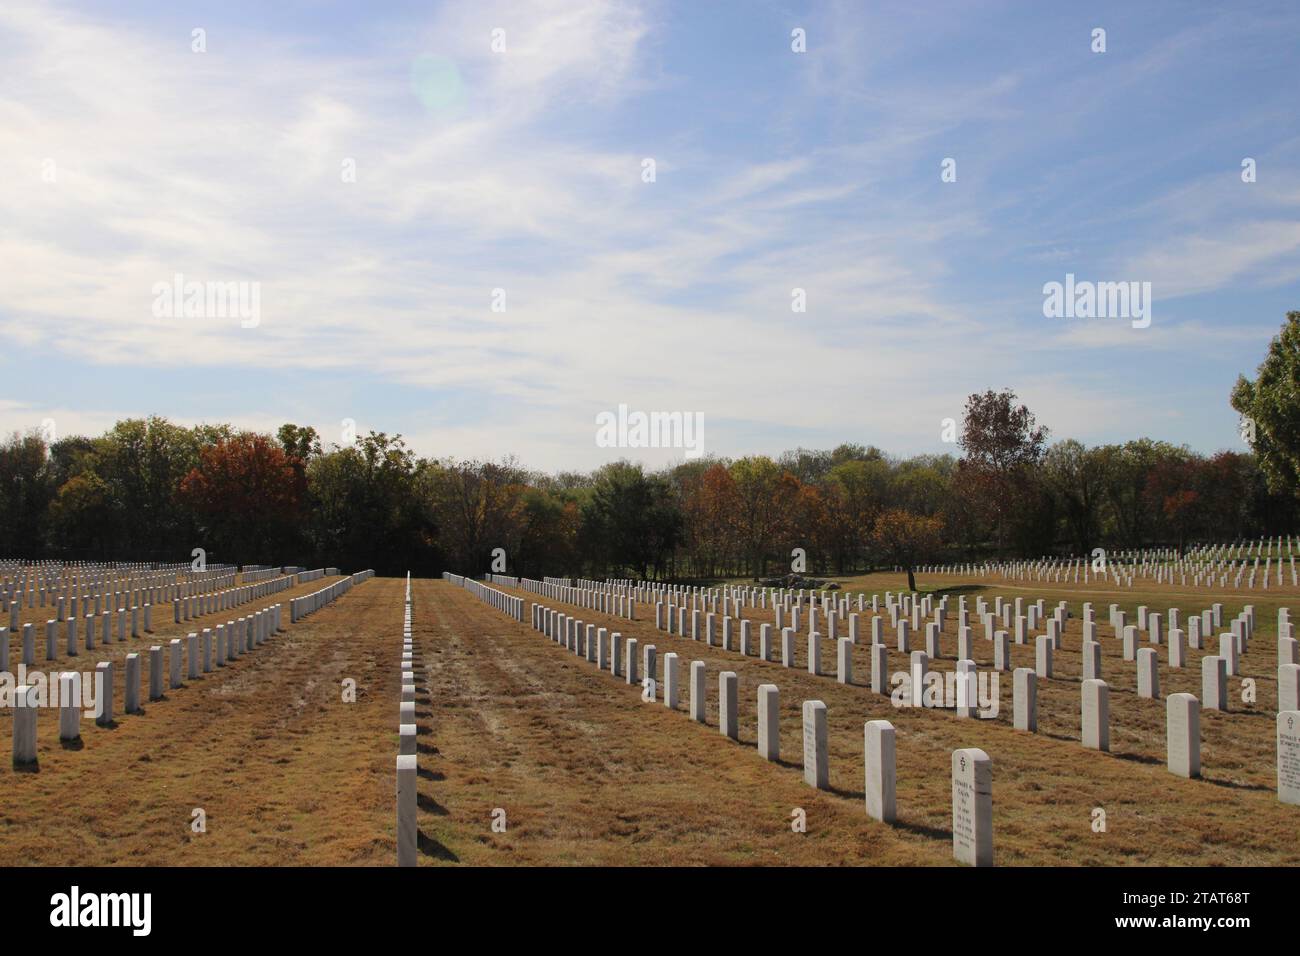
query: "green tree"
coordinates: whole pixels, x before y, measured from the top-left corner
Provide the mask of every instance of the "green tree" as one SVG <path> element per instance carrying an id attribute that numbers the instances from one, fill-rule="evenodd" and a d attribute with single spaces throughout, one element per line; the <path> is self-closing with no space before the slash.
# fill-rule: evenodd
<path id="1" fill-rule="evenodd" d="M 1089 449 L 1075 439 L 1058 442 L 1049 449 L 1044 457 L 1043 470 L 1044 479 L 1064 518 L 1072 545 L 1076 554 L 1089 554 L 1100 535 L 1100 514 L 1103 496 L 1104 461 L 1098 449 Z"/>
<path id="2" fill-rule="evenodd" d="M 681 539 L 682 515 L 668 482 L 663 476 L 646 475 L 639 464 L 620 461 L 606 465 L 598 471 L 591 496 L 583 508 L 582 541 L 597 567 L 618 574 L 627 571 L 645 580 L 653 569 L 657 572 L 665 565 Z"/>
<path id="3" fill-rule="evenodd" d="M 1121 446 L 1104 446 L 1096 450 L 1106 507 L 1104 513 L 1110 525 L 1110 537 L 1127 547 L 1141 547 L 1155 536 L 1162 520 L 1158 505 L 1148 492 L 1149 477 L 1162 461 L 1178 457 L 1183 453 L 1173 445 L 1144 438 L 1128 442 Z"/>
<path id="4" fill-rule="evenodd" d="M 51 473 L 47 466 L 47 448 L 44 440 L 36 431 L 25 435 L 15 433 L 0 444 L 0 513 L 5 517 L 0 523 L 0 554 L 34 556 L 42 553 L 47 533 L 48 510 L 56 490 L 51 480 Z"/>
<path id="5" fill-rule="evenodd" d="M 431 470 L 426 485 L 430 505 L 441 536 L 441 544 L 457 569 L 465 574 L 482 574 L 490 568 L 491 554 L 497 547 L 505 550 L 508 562 L 515 562 L 520 556 L 524 508 L 522 498 L 528 476 L 510 459 L 500 463 L 469 461 L 436 463 Z"/>
<path id="6" fill-rule="evenodd" d="M 50 507 L 50 519 L 54 541 L 61 549 L 81 558 L 104 556 L 108 554 L 105 543 L 112 511 L 111 495 L 108 486 L 94 471 L 85 470 L 69 479 L 60 486 Z"/>
<path id="7" fill-rule="evenodd" d="M 1271 490 L 1293 494 L 1300 492 L 1300 311 L 1289 311 L 1280 333 L 1271 340 L 1266 357 L 1259 367 L 1254 382 L 1240 375 L 1231 394 L 1231 405 L 1244 418 L 1243 431 L 1257 458 Z"/>
<path id="8" fill-rule="evenodd" d="M 194 430 L 178 426 L 161 417 L 118 421 L 98 445 L 94 470 L 107 486 L 112 515 L 103 542 L 115 558 L 158 559 L 189 553 L 194 546 L 196 531 L 192 516 L 178 500 L 177 493 L 181 480 L 199 465 L 201 449 L 232 433 L 228 426 L 202 426 Z"/>
<path id="9" fill-rule="evenodd" d="M 302 426 L 286 423 L 277 430 L 277 438 L 283 451 L 288 455 L 305 463 L 321 455 L 321 446 L 319 436 L 315 428 L 310 426 Z"/>
<path id="10" fill-rule="evenodd" d="M 734 461 L 729 470 L 735 485 L 736 503 L 735 525 L 740 545 L 756 578 L 764 574 L 766 557 L 788 531 L 815 533 L 813 528 L 790 529 L 789 518 L 798 499 L 799 481 L 767 456 L 753 456 Z"/>
<path id="11" fill-rule="evenodd" d="M 372 431 L 353 446 L 321 454 L 307 465 L 311 519 L 309 530 L 317 562 L 355 568 L 370 567 L 382 573 L 428 573 L 435 570 L 433 525 L 428 503 L 422 492 L 426 464 L 407 448 L 401 436 Z"/>

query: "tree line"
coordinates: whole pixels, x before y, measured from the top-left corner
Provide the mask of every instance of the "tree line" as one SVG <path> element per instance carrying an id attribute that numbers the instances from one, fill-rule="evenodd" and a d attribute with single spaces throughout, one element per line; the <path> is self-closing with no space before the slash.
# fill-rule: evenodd
<path id="1" fill-rule="evenodd" d="M 122 420 L 99 437 L 71 436 L 49 443 L 37 431 L 0 442 L 0 557 L 151 561 L 187 560 L 193 548 L 203 547 L 210 562 L 374 568 L 381 573 L 485 572 L 502 549 L 508 574 L 691 579 L 780 575 L 795 569 L 821 574 L 999 557 L 1089 553 L 1093 548 L 1185 547 L 1193 541 L 1226 541 L 1296 531 L 1300 454 L 1300 407 L 1293 398 L 1300 375 L 1300 312 L 1292 312 L 1253 382 L 1241 378 L 1231 400 L 1250 424 L 1252 450 L 1204 454 L 1150 438 L 1090 447 L 1071 439 L 1055 441 L 1011 391 L 978 393 L 968 398 L 955 454 L 894 457 L 875 447 L 847 443 L 831 450 L 796 449 L 777 456 L 705 457 L 652 471 L 624 459 L 586 473 L 529 471 L 512 458 L 494 462 L 419 457 L 398 436 L 373 431 L 348 446 L 324 446 L 313 428 L 286 423 L 273 435 L 238 430 L 228 425 L 179 426 L 161 417 Z"/>

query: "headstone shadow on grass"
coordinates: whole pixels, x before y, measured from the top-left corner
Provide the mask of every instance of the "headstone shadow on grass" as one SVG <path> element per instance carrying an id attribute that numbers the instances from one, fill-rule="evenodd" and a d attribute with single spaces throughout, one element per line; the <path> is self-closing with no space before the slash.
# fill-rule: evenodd
<path id="1" fill-rule="evenodd" d="M 854 800 L 858 802 L 864 802 L 866 797 L 866 790 L 855 790 L 838 787 L 833 785 L 826 788 L 827 791 L 836 795 Z"/>
<path id="2" fill-rule="evenodd" d="M 433 798 L 421 793 L 417 795 L 417 805 L 420 809 L 438 816 L 450 816 L 449 812 L 444 806 L 440 804 Z"/>
<path id="3" fill-rule="evenodd" d="M 950 843 L 952 839 L 952 829 L 928 826 L 916 823 L 909 823 L 896 819 L 891 825 L 899 829 L 911 832 L 919 835 L 942 840 L 946 843 Z"/>
<path id="4" fill-rule="evenodd" d="M 418 849 L 423 855 L 450 862 L 459 862 L 459 857 L 443 844 L 421 832 L 417 836 Z"/>
<path id="5" fill-rule="evenodd" d="M 1223 788 L 1237 790 L 1268 792 L 1274 792 L 1277 788 L 1273 786 L 1254 784 L 1249 784 L 1231 780 L 1218 779 L 1202 775 L 1199 779 L 1200 782 Z"/>

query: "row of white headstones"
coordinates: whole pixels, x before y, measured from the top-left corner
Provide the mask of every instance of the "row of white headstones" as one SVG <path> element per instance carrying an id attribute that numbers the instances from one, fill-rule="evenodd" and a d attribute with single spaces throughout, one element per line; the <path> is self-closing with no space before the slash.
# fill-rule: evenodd
<path id="1" fill-rule="evenodd" d="M 182 688 L 183 655 L 188 662 L 187 679 L 192 680 L 219 667 L 264 643 L 270 636 L 281 631 L 281 604 L 277 604 L 213 628 L 169 641 L 167 667 L 169 689 Z M 23 684 L 16 689 L 13 728 L 13 762 L 18 766 L 35 764 L 37 760 L 37 715 L 41 706 L 41 687 L 37 684 Z M 79 740 L 82 709 L 81 683 L 84 675 L 79 672 L 62 672 L 58 674 L 59 736 L 62 742 Z M 104 727 L 114 725 L 114 664 L 102 661 L 96 665 L 97 707 L 96 723 Z M 124 712 L 128 714 L 140 713 L 141 666 L 139 653 L 128 653 L 125 658 Z M 164 649 L 160 644 L 150 647 L 149 701 L 161 700 L 164 695 Z"/>
<path id="2" fill-rule="evenodd" d="M 166 663 L 162 645 L 150 647 L 149 701 L 163 699 L 164 670 L 170 690 L 183 687 L 182 668 L 190 681 L 236 660 L 284 630 L 282 601 L 249 615 L 169 641 Z M 13 762 L 18 767 L 37 763 L 37 716 L 50 690 L 43 685 L 44 675 L 37 675 L 36 682 L 20 684 L 14 691 Z M 82 682 L 88 677 L 80 672 L 59 672 L 57 676 L 61 742 L 79 740 L 82 711 Z M 296 622 L 350 590 L 353 585 L 374 575 L 368 570 L 339 581 L 322 590 L 290 601 L 292 620 Z M 115 721 L 114 663 L 102 660 L 91 677 L 96 681 L 97 725 L 110 727 Z M 229 608 L 269 596 L 293 585 L 294 578 L 282 578 L 230 589 Z M 140 714 L 141 665 L 139 653 L 128 653 L 125 658 L 124 713 Z M 23 648 L 24 667 L 35 663 L 31 624 L 25 624 Z M 9 632 L 0 630 L 0 671 L 8 668 Z M 55 621 L 47 621 L 47 660 L 56 658 Z M 68 656 L 77 656 L 75 618 L 68 618 Z M 93 624 L 88 624 L 87 650 L 94 649 Z M 110 615 L 105 611 L 104 644 L 112 643 L 107 621 Z M 119 640 L 125 640 L 125 627 L 119 623 Z M 210 612 L 215 612 L 220 602 L 214 601 Z"/>
<path id="3" fill-rule="evenodd" d="M 664 612 L 668 614 L 667 629 L 673 631 L 675 609 L 678 630 L 685 633 L 686 600 L 690 603 L 692 636 L 698 639 L 700 608 L 712 608 L 707 618 L 707 640 L 713 643 L 718 603 L 721 599 L 724 647 L 730 644 L 732 603 L 738 616 L 745 605 L 766 607 L 769 591 L 750 588 L 701 589 L 660 586 L 649 591 L 658 597 L 655 614 L 656 628 L 665 629 Z M 568 585 L 554 578 L 542 583 L 493 574 L 495 583 L 541 590 L 559 601 L 634 618 L 634 603 L 623 604 L 622 583 Z M 899 630 L 899 650 L 910 651 L 910 629 L 920 630 L 923 615 L 934 614 L 934 623 L 926 625 L 927 653 L 938 658 L 938 635 L 944 630 L 948 601 L 945 595 L 936 610 L 931 596 L 893 595 L 886 591 L 885 604 L 892 626 Z M 808 633 L 818 633 L 818 602 L 825 614 L 831 642 L 837 639 L 837 620 L 847 615 L 851 642 L 858 643 L 858 616 L 849 612 L 849 597 L 824 595 L 809 600 Z M 993 612 L 980 597 L 975 611 L 985 626 L 985 638 L 995 642 L 994 663 L 998 670 L 1008 670 L 1009 645 L 1004 635 L 994 630 L 997 617 L 1006 626 L 1013 625 L 1012 604 L 997 596 Z M 1126 627 L 1125 614 L 1113 603 L 1110 608 L 1111 622 L 1117 636 L 1123 635 L 1125 661 L 1138 659 L 1148 690 L 1143 696 L 1158 696 L 1154 655 L 1136 653 L 1136 628 Z M 1227 674 L 1236 676 L 1238 647 L 1242 652 L 1254 624 L 1254 607 L 1249 604 L 1232 624 L 1233 636 L 1220 641 Z M 1100 678 L 1100 647 L 1096 645 L 1096 626 L 1091 602 L 1084 602 L 1085 678 Z M 1189 647 L 1201 650 L 1203 634 L 1222 624 L 1223 604 L 1217 603 L 1189 621 L 1187 639 Z M 1019 596 L 1014 603 L 1015 642 L 1024 645 L 1027 631 L 1038 627 L 1038 619 L 1046 613 L 1043 598 L 1025 608 Z M 783 613 L 791 613 L 793 628 L 797 631 L 805 594 L 771 590 L 776 628 L 783 631 Z M 1279 668 L 1296 663 L 1299 656 L 1285 608 L 1279 612 Z M 1185 652 L 1178 608 L 1169 610 L 1170 667 L 1184 667 Z M 1162 644 L 1161 616 L 1140 605 L 1137 627 L 1149 632 L 1153 644 Z M 959 610 L 959 660 L 970 658 L 969 612 L 963 595 Z M 1062 600 L 1047 624 L 1047 639 L 1059 650 L 1067 612 Z M 871 596 L 873 644 L 881 644 L 878 595 Z M 1284 701 L 1291 700 L 1294 681 L 1290 671 L 1280 671 Z M 1051 648 L 1039 649 L 1040 669 L 1051 675 Z M 749 653 L 748 623 L 742 621 L 742 647 Z M 864 610 L 864 594 L 857 597 L 859 611 Z M 1216 680 L 1210 667 L 1207 680 Z"/>
<path id="4" fill-rule="evenodd" d="M 418 837 L 417 802 L 418 763 L 417 742 L 418 727 L 415 711 L 416 679 L 414 667 L 414 648 L 412 634 L 412 598 L 410 573 L 408 571 L 405 593 L 401 666 L 401 695 L 399 703 L 399 753 L 397 759 L 396 803 L 397 807 L 397 866 L 417 866 Z M 444 571 L 442 578 L 455 586 L 463 588 L 484 603 L 517 621 L 523 621 L 523 600 L 463 576 Z"/>
<path id="5" fill-rule="evenodd" d="M 315 592 L 290 600 L 290 623 L 296 623 L 323 607 L 327 606 L 348 592 L 355 586 L 372 578 L 375 574 L 374 570 L 367 569 L 343 578 Z"/>
<path id="6" fill-rule="evenodd" d="M 611 590 L 581 586 L 575 587 L 566 579 L 548 579 L 541 581 L 498 574 L 489 574 L 488 580 L 501 586 L 516 587 L 553 599 L 584 606 L 625 620 L 635 620 L 636 600 L 629 594 L 617 593 Z M 522 609 L 518 620 L 523 620 Z"/>
<path id="7" fill-rule="evenodd" d="M 533 627 L 616 675 L 622 672 L 629 683 L 637 683 L 636 638 L 619 645 L 621 636 L 545 607 L 533 605 Z M 1300 667 L 1293 661 L 1279 668 L 1281 706 L 1278 715 L 1278 795 L 1284 803 L 1300 803 L 1300 752 L 1296 748 L 1296 699 L 1300 694 Z M 1167 698 L 1167 766 L 1171 773 L 1190 778 L 1200 776 L 1200 700 L 1185 692 Z M 1037 636 L 1037 668 L 1016 668 L 1014 687 L 1014 727 L 1031 732 L 1037 731 L 1037 678 L 1052 678 L 1052 648 L 1059 648 L 1065 613 L 1063 601 L 1044 635 Z M 1109 751 L 1109 688 L 1100 677 L 1100 644 L 1094 639 L 1084 649 L 1084 678 L 1081 686 L 1082 744 L 1094 750 Z M 1221 635 L 1222 655 L 1203 658 L 1203 691 L 1207 706 L 1226 710 L 1226 675 L 1254 629 L 1253 607 L 1246 608 L 1233 623 L 1233 633 Z M 892 724 L 869 721 L 865 732 L 869 814 L 887 803 L 880 785 L 873 792 L 871 780 L 888 781 L 893 794 L 893 769 L 879 767 L 880 753 L 888 749 L 879 737 L 887 731 L 892 746 Z M 980 841 L 972 836 L 970 820 L 980 817 L 967 798 L 979 788 L 954 778 L 954 853 L 963 860 Z M 942 631 L 945 600 L 927 629 L 928 650 L 911 652 L 913 706 L 924 706 L 930 658 L 938 656 L 938 634 Z M 825 766 L 824 749 L 817 751 L 818 721 L 824 721 L 824 702 L 805 703 L 805 751 L 806 778 L 817 786 Z M 760 749 L 774 756 L 776 743 L 776 685 L 764 685 L 759 694 Z M 975 709 L 976 664 L 966 653 L 957 663 L 957 716 L 970 717 Z M 1159 698 L 1156 650 L 1148 648 L 1137 654 L 1139 697 Z M 880 639 L 880 617 L 873 617 L 872 689 L 886 694 L 887 652 Z M 720 722 L 723 732 L 735 737 L 735 674 L 720 678 Z M 837 680 L 851 684 L 851 647 L 857 643 L 857 615 L 850 615 L 850 636 L 839 640 Z M 656 627 L 686 637 L 685 607 L 656 605 Z M 678 693 L 677 655 L 664 659 L 664 703 L 676 709 Z M 820 675 L 821 643 L 814 607 L 810 608 L 808 670 Z M 703 661 L 691 663 L 692 715 L 703 721 Z M 1295 654 L 1288 611 L 1279 611 L 1279 654 Z M 1124 634 L 1127 661 L 1139 625 L 1125 625 L 1123 612 L 1112 605 L 1112 625 Z M 1155 643 L 1161 642 L 1160 615 L 1141 607 L 1138 622 Z M 997 668 L 1004 671 L 1009 654 L 1009 634 L 995 631 Z M 795 629 L 782 627 L 782 663 L 792 666 Z M 887 594 L 887 608 L 929 610 L 930 596 L 914 604 L 907 595 L 896 602 Z M 642 648 L 644 681 L 653 684 L 656 648 Z M 770 661 L 772 625 L 761 624 L 759 657 Z M 961 600 L 959 646 L 969 648 L 970 637 L 964 596 Z M 741 655 L 751 655 L 750 620 L 741 618 Z M 901 652 L 908 650 L 908 620 L 896 618 Z M 730 651 L 731 617 L 724 617 L 722 649 Z M 712 646 L 715 636 L 715 614 L 708 614 L 705 640 Z M 1084 604 L 1085 627 L 1096 635 L 1091 603 Z M 692 609 L 691 638 L 699 640 L 699 609 Z M 996 599 L 1005 620 L 1014 606 Z M 556 583 L 557 594 L 568 597 L 574 588 Z M 1182 632 L 1170 631 L 1171 645 L 1181 646 Z M 1204 613 L 1221 622 L 1221 604 Z M 575 605 L 590 606 L 589 596 L 578 593 Z M 978 609 L 988 622 L 982 597 Z M 774 608 L 779 627 L 782 604 Z M 1019 642 L 1023 643 L 1024 627 L 1017 627 Z M 835 611 L 827 614 L 833 632 Z M 1042 612 L 1042 600 L 1029 613 Z M 627 666 L 618 660 L 625 649 Z M 954 753 L 954 775 L 960 762 Z M 980 766 L 972 755 L 972 769 Z M 793 622 L 798 628 L 798 607 Z"/>
<path id="8" fill-rule="evenodd" d="M 135 582 L 105 582 L 100 585 L 74 585 L 64 592 L 49 592 L 48 606 L 43 592 L 38 606 L 28 594 L 27 608 L 54 606 L 56 618 L 61 621 L 89 611 L 93 600 L 95 614 L 148 604 L 155 605 L 178 601 L 197 601 L 235 586 L 235 575 L 225 575 L 203 581 L 157 582 L 146 584 Z M 10 625 L 12 630 L 21 615 L 22 600 L 13 600 L 8 606 Z"/>
<path id="9" fill-rule="evenodd" d="M 83 603 L 95 598 L 98 612 L 107 601 L 114 609 L 126 603 L 161 603 L 180 596 L 208 593 L 232 586 L 236 579 L 236 569 L 232 567 L 213 567 L 199 573 L 186 567 L 122 572 L 109 566 L 97 570 L 67 569 L 47 575 L 30 575 L 25 572 L 6 581 L 0 589 L 0 610 L 6 610 L 13 616 L 15 607 L 24 604 L 29 608 L 58 604 L 61 618 L 64 611 L 64 601 L 69 602 L 70 613 L 76 614 L 76 601 L 80 598 Z M 278 572 L 243 578 L 245 584 L 277 577 Z"/>
<path id="10" fill-rule="evenodd" d="M 55 660 L 58 655 L 58 624 L 64 624 L 66 654 L 70 657 L 78 656 L 83 631 L 86 650 L 94 650 L 97 629 L 102 643 L 111 644 L 115 633 L 119 642 L 127 641 L 129 616 L 129 634 L 133 639 L 152 632 L 152 604 L 143 603 L 87 614 L 82 618 L 72 613 L 64 618 L 45 620 L 46 660 Z M 282 591 L 295 585 L 293 578 L 279 578 L 250 585 L 239 585 L 212 593 L 173 599 L 174 623 L 182 623 L 198 617 L 233 609 Z M 21 663 L 29 668 L 36 665 L 35 623 L 21 623 Z M 11 619 L 10 629 L 0 629 L 0 672 L 8 669 L 10 635 L 20 632 L 18 621 Z"/>
<path id="11" fill-rule="evenodd" d="M 661 694 L 653 675 L 658 673 L 657 648 L 651 644 L 639 649 L 636 637 L 621 641 L 621 635 L 574 619 L 562 611 L 537 604 L 533 606 L 533 628 L 583 659 L 595 664 L 599 672 L 642 686 L 643 700 L 661 699 L 669 709 L 680 709 L 680 667 L 677 653 L 665 653 L 662 664 L 663 685 Z M 990 757 L 980 748 L 959 748 L 952 753 L 953 856 L 957 861 L 977 866 L 993 865 L 992 803 L 992 767 Z M 890 721 L 878 719 L 864 723 L 864 754 L 865 804 L 867 814 L 885 824 L 896 821 L 896 752 L 895 729 Z M 815 699 L 802 701 L 803 775 L 806 784 L 822 790 L 829 788 L 827 705 Z M 773 762 L 780 760 L 779 687 L 769 683 L 757 687 L 757 750 L 763 759 Z M 719 673 L 719 732 L 734 741 L 739 739 L 738 675 L 731 670 Z M 689 717 L 696 722 L 706 723 L 706 663 L 691 661 Z M 641 653 L 640 671 L 637 665 L 638 649 Z"/>
<path id="12" fill-rule="evenodd" d="M 401 695 L 399 705 L 399 753 L 397 759 L 396 803 L 397 807 L 397 866 L 417 866 L 418 837 L 417 802 L 418 767 L 417 740 L 418 728 L 415 711 L 416 679 L 414 667 L 414 649 L 412 633 L 412 599 L 411 578 L 408 570 L 405 592 L 401 668 Z"/>
<path id="13" fill-rule="evenodd" d="M 442 578 L 468 590 L 481 601 L 510 616 L 519 622 L 523 622 L 523 600 L 512 596 L 467 577 L 444 571 Z M 491 575 L 492 580 L 505 576 Z M 517 582 L 518 579 L 507 578 L 508 581 Z M 516 583 L 508 586 L 520 586 Z"/>
<path id="14" fill-rule="evenodd" d="M 20 609 L 24 602 L 29 609 L 57 604 L 57 619 L 63 621 L 68 615 L 77 616 L 79 599 L 86 608 L 94 600 L 96 614 L 103 612 L 105 603 L 110 610 L 139 605 L 203 599 L 219 591 L 232 588 L 237 578 L 234 566 L 217 566 L 204 571 L 194 571 L 188 566 L 176 566 L 161 571 L 153 569 L 123 573 L 115 567 L 105 566 L 97 570 L 67 569 L 29 576 L 27 571 L 0 584 L 0 610 L 9 610 L 11 630 L 15 629 Z M 338 568 L 326 568 L 310 571 L 294 568 L 284 572 L 300 584 L 339 574 Z M 242 572 L 238 579 L 245 586 L 281 578 L 280 568 Z"/>
<path id="15" fill-rule="evenodd" d="M 662 693 L 653 676 L 658 672 L 657 649 L 653 644 L 638 648 L 638 640 L 580 621 L 565 612 L 534 602 L 530 606 L 530 627 L 596 667 L 597 672 L 642 686 L 642 699 L 653 701 L 660 697 L 669 709 L 680 709 L 680 672 L 678 654 L 664 655 Z M 986 752 L 977 748 L 962 748 L 952 753 L 953 857 L 970 865 L 985 866 L 993 863 L 991 762 Z M 896 818 L 895 730 L 888 720 L 867 721 L 864 733 L 867 814 L 891 824 Z M 804 782 L 819 789 L 829 788 L 827 709 L 823 700 L 803 701 Z M 779 761 L 779 688 L 772 683 L 758 687 L 758 751 L 767 761 Z M 738 740 L 738 674 L 729 671 L 719 674 L 719 729 L 729 739 Z M 693 661 L 690 670 L 690 718 L 705 723 L 705 662 Z M 535 582 L 563 597 L 575 596 L 579 605 L 595 591 L 560 583 Z M 485 603 L 499 607 L 499 599 L 486 598 Z M 454 584 L 459 576 L 444 574 Z M 496 591 L 504 599 L 512 596 Z"/>
<path id="16" fill-rule="evenodd" d="M 1186 693 L 1170 695 L 1167 704 L 1167 765 L 1170 771 L 1184 777 L 1200 777 L 1200 708 L 1227 711 L 1227 676 L 1240 676 L 1239 662 L 1255 629 L 1254 607 L 1249 605 L 1232 621 L 1232 632 L 1220 634 L 1220 654 L 1202 657 L 1202 699 Z M 908 595 L 895 602 L 888 593 L 885 602 L 897 631 L 899 652 L 911 653 L 911 695 L 913 706 L 926 706 L 925 688 L 931 683 L 930 660 L 939 659 L 947 597 L 934 609 L 929 596 L 914 604 Z M 1278 793 L 1284 803 L 1300 802 L 1296 779 L 1285 771 L 1290 759 L 1284 732 L 1285 714 L 1300 711 L 1300 654 L 1287 608 L 1278 609 Z M 1101 653 L 1091 601 L 1083 603 L 1082 744 L 1109 752 L 1109 688 L 1101 677 Z M 1013 687 L 1014 727 L 1029 731 L 1037 730 L 1037 680 L 1054 678 L 1053 651 L 1060 648 L 1066 613 L 1064 600 L 1047 623 L 1047 633 L 1036 637 L 1036 668 L 1016 668 Z M 1158 655 L 1154 648 L 1136 649 L 1138 629 L 1146 631 L 1152 644 L 1162 644 L 1161 615 L 1139 606 L 1137 625 L 1127 625 L 1125 612 L 1111 604 L 1111 624 L 1117 639 L 1122 634 L 1124 661 L 1136 661 L 1139 698 L 1159 699 Z M 957 716 L 970 717 L 976 701 L 977 672 L 965 599 L 960 597 L 956 683 Z M 978 599 L 977 610 L 985 625 L 985 638 L 994 642 L 994 670 L 1010 670 L 1010 634 L 994 628 L 995 613 L 987 611 L 983 597 Z M 887 694 L 888 656 L 882 640 L 882 618 L 872 616 L 872 691 Z M 852 683 L 851 649 L 859 640 L 858 614 L 849 614 L 849 636 L 838 639 L 837 676 L 841 683 Z M 656 605 L 656 628 L 686 637 L 686 607 Z M 793 628 L 782 628 L 782 604 L 774 607 L 775 625 L 782 632 L 782 664 L 792 667 L 795 632 L 799 627 L 799 608 L 791 609 Z M 911 604 L 914 626 L 918 613 L 933 611 L 936 619 L 926 624 L 926 651 L 910 651 L 910 622 L 902 616 Z M 812 607 L 808 619 L 808 671 L 820 673 L 822 636 L 817 630 L 817 607 Z M 1016 643 L 1023 644 L 1043 609 L 1042 599 L 1022 616 L 1021 598 L 1015 598 Z M 1169 631 L 1170 667 L 1184 666 L 1184 634 L 1176 627 Z M 772 624 L 760 624 L 759 658 L 772 660 Z M 752 656 L 750 620 L 739 618 L 741 655 Z M 1222 604 L 1191 618 L 1189 626 L 1222 621 Z M 722 649 L 731 651 L 732 618 L 722 618 Z M 707 614 L 704 638 L 711 647 L 716 637 L 716 614 Z M 1014 605 L 998 597 L 995 602 L 1004 623 L 1008 623 Z M 692 608 L 689 637 L 698 641 L 700 612 Z M 836 642 L 836 611 L 826 615 L 832 642 Z M 1201 649 L 1199 627 L 1192 627 L 1191 647 Z M 1170 609 L 1170 621 L 1178 622 L 1179 609 Z"/>
<path id="17" fill-rule="evenodd" d="M 1226 586 L 1231 579 L 1234 588 L 1241 588 L 1244 579 L 1247 589 L 1254 589 L 1257 577 L 1261 577 L 1261 587 L 1267 590 L 1272 582 L 1281 587 L 1285 582 L 1283 556 L 1277 555 L 1275 566 L 1271 556 L 1262 558 L 1214 557 L 1202 554 L 1181 556 L 1142 552 L 1120 552 L 1107 555 L 1103 565 L 1095 567 L 1093 557 L 921 565 L 916 573 L 986 577 L 1057 582 L 1103 580 L 1132 586 L 1141 581 L 1170 584 L 1177 580 L 1180 585 L 1201 587 Z M 1288 554 L 1286 567 L 1292 587 L 1300 583 L 1294 556 Z"/>

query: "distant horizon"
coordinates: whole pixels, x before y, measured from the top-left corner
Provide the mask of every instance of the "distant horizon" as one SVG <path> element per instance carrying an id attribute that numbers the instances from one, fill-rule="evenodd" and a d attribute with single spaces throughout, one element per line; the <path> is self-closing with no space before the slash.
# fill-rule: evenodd
<path id="1" fill-rule="evenodd" d="M 553 477 L 567 473 L 591 473 L 608 464 L 626 462 L 655 471 L 700 461 L 729 460 L 762 456 L 778 462 L 784 456 L 802 452 L 828 455 L 843 446 L 859 446 L 867 450 L 877 449 L 887 460 L 898 462 L 948 457 L 956 461 L 964 456 L 959 443 L 946 444 L 939 450 L 903 454 L 870 441 L 844 440 L 820 447 L 798 446 L 782 448 L 776 451 L 752 451 L 724 454 L 707 449 L 699 456 L 691 459 L 682 458 L 679 449 L 663 449 L 657 459 L 637 456 L 630 448 L 611 449 L 611 457 L 589 467 L 564 466 L 554 469 L 536 467 L 519 455 L 508 451 L 495 457 L 469 456 L 452 451 L 426 452 L 413 445 L 405 435 L 382 427 L 364 428 L 358 423 L 356 434 L 359 439 L 372 431 L 392 438 L 400 437 L 407 449 L 426 460 L 480 461 L 486 463 L 498 463 L 512 459 L 524 470 Z M 129 420 L 142 421 L 156 418 L 185 429 L 229 426 L 236 432 L 260 434 L 274 439 L 280 427 L 286 424 L 316 429 L 324 453 L 352 447 L 323 434 L 320 426 L 307 422 L 282 421 L 264 428 L 242 426 L 235 423 L 212 420 L 189 422 L 161 414 L 142 414 L 120 419 L 94 434 L 79 432 L 56 435 L 56 441 L 73 437 L 92 439 L 103 437 L 118 422 Z M 1208 459 L 1225 452 L 1255 457 L 1249 446 L 1234 448 L 1222 448 L 1207 452 L 1148 435 L 1139 435 L 1129 439 L 1095 444 L 1082 443 L 1089 448 L 1105 445 L 1122 446 L 1131 442 L 1147 440 L 1168 445 Z M 41 434 L 40 426 L 13 430 L 0 434 L 0 438 Z M 1037 424 L 1047 426 L 1050 432 L 1046 448 L 1050 448 L 1058 442 L 1078 439 L 1050 431 L 1050 424 L 1041 421 Z"/>

